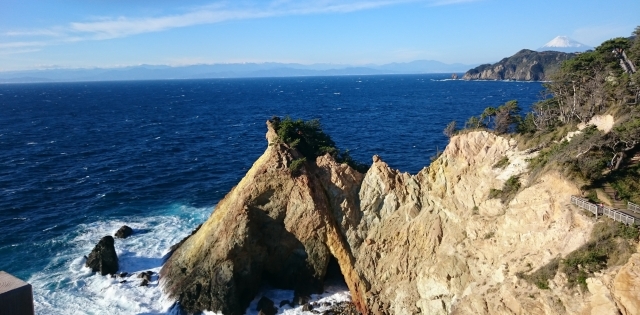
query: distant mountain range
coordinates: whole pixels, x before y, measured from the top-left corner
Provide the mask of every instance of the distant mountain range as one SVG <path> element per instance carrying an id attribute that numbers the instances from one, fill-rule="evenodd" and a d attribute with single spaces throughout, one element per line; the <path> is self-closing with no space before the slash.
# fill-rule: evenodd
<path id="1" fill-rule="evenodd" d="M 584 52 L 588 50 L 592 50 L 593 47 L 580 43 L 566 36 L 558 36 L 553 39 L 543 46 L 536 50 L 540 52 L 545 51 L 557 51 L 561 52 L 570 53 Z"/>
<path id="2" fill-rule="evenodd" d="M 186 79 L 221 78 L 262 77 L 323 76 L 348 75 L 403 74 L 441 73 L 448 73 L 463 72 L 476 65 L 450 64 L 429 60 L 419 60 L 405 63 L 393 63 L 381 65 L 370 64 L 362 66 L 323 64 L 306 65 L 291 63 L 243 63 L 179 66 L 175 67 L 158 65 L 145 65 L 117 68 L 67 69 L 54 69 L 0 72 L 0 83 L 60 82 L 87 81 L 142 80 Z"/>

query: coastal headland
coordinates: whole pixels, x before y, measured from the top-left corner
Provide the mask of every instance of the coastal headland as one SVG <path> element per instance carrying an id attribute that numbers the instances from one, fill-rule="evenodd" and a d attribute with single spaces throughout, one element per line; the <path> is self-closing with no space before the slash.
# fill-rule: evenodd
<path id="1" fill-rule="evenodd" d="M 638 284 L 635 275 L 640 254 L 635 254 L 620 267 L 607 269 L 585 279 L 585 290 L 570 286 L 566 275 L 560 272 L 546 281 L 544 288 L 527 280 L 527 276 L 588 243 L 596 221 L 569 203 L 570 196 L 580 194 L 580 188 L 560 174 L 550 171 L 531 183 L 526 182 L 527 163 L 538 152 L 518 149 L 517 141 L 485 131 L 473 131 L 453 136 L 447 149 L 430 165 L 415 175 L 395 171 L 376 155 L 369 170 L 362 175 L 345 163 L 337 163 L 330 154 L 320 156 L 314 161 L 304 161 L 295 172 L 290 165 L 302 158 L 301 152 L 281 140 L 272 124 L 267 122 L 267 149 L 244 177 L 219 204 L 209 219 L 179 246 L 164 265 L 161 274 L 164 289 L 187 311 L 213 310 L 228 314 L 242 314 L 263 284 L 296 290 L 298 294 L 311 294 L 321 289 L 330 261 L 336 260 L 350 290 L 354 305 L 361 314 L 588 314 L 595 309 L 613 313 L 636 314 L 638 300 L 629 288 Z M 513 176 L 521 177 L 523 189 L 506 202 L 490 195 Z M 509 164 L 495 167 L 506 156 Z"/>

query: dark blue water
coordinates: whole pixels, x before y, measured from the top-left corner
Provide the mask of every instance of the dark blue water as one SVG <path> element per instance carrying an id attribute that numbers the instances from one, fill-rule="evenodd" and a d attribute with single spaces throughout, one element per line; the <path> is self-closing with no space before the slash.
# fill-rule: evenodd
<path id="1" fill-rule="evenodd" d="M 69 235 L 77 237 L 93 223 L 166 215 L 182 211 L 178 216 L 188 216 L 189 209 L 209 209 L 235 185 L 265 148 L 265 121 L 274 115 L 308 119 L 319 118 L 325 130 L 342 149 L 348 149 L 356 159 L 369 163 L 372 155 L 378 154 L 394 168 L 414 174 L 427 165 L 437 149 L 443 150 L 448 140 L 441 132 L 449 121 L 456 120 L 461 125 L 469 116 L 479 114 L 486 106 L 496 106 L 516 98 L 525 109 L 538 99 L 542 84 L 517 82 L 474 82 L 443 80 L 445 75 L 386 76 L 235 79 L 0 85 L 0 227 L 0 269 L 29 280 L 38 271 L 68 268 L 68 259 L 52 264 L 53 258 L 72 250 Z"/>

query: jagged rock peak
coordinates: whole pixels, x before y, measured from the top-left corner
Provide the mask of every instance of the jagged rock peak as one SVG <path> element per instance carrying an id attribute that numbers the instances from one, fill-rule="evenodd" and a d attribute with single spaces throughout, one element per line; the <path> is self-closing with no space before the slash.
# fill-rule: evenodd
<path id="1" fill-rule="evenodd" d="M 527 162 L 539 153 L 519 150 L 516 141 L 484 131 L 467 132 L 454 136 L 441 156 L 414 176 L 390 168 L 380 157 L 374 155 L 372 167 L 363 175 L 325 155 L 307 163 L 299 175 L 293 176 L 288 166 L 300 153 L 278 141 L 271 125 L 267 124 L 269 145 L 245 176 L 223 199 L 203 226 L 178 246 L 161 270 L 162 287 L 189 312 L 211 310 L 229 314 L 243 314 L 263 282 L 275 287 L 294 289 L 301 296 L 320 289 L 330 261 L 335 258 L 349 288 L 355 306 L 361 314 L 546 314 L 588 314 L 593 310 L 632 315 L 638 309 L 637 294 L 640 254 L 635 254 L 630 262 L 621 268 L 605 271 L 586 280 L 590 290 L 578 292 L 567 288 L 567 277 L 560 273 L 547 281 L 548 289 L 542 290 L 520 276 L 531 273 L 585 245 L 594 226 L 594 220 L 569 204 L 570 196 L 581 193 L 579 188 L 559 174 L 552 172 L 540 175 L 533 183 L 525 183 L 508 203 L 492 197 L 490 191 L 502 188 L 510 177 L 527 178 Z M 509 164 L 503 168 L 493 166 L 506 157 Z"/>
<path id="2" fill-rule="evenodd" d="M 219 311 L 225 314 L 242 314 L 264 283 L 275 287 L 293 289 L 304 294 L 321 292 L 328 265 L 332 257 L 336 259 L 352 294 L 352 301 L 363 314 L 368 312 L 364 297 L 368 287 L 354 268 L 354 258 L 347 240 L 358 242 L 357 236 L 347 232 L 358 224 L 357 194 L 363 175 L 355 171 L 345 164 L 336 163 L 330 155 L 318 157 L 315 163 L 306 163 L 302 172 L 294 177 L 288 167 L 294 159 L 301 157 L 300 153 L 277 140 L 276 133 L 271 123 L 267 123 L 267 137 L 269 144 L 264 153 L 253 165 L 242 180 L 218 203 L 214 212 L 198 231 L 184 241 L 167 260 L 161 271 L 163 288 L 188 312 L 207 310 Z"/>

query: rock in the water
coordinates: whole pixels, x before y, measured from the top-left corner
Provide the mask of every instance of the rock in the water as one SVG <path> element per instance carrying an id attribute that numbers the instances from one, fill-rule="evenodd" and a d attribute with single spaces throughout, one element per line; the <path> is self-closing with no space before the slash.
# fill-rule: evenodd
<path id="1" fill-rule="evenodd" d="M 146 286 L 144 287 L 148 286 L 149 282 L 149 280 L 145 278 L 146 279 L 143 279 L 140 285 L 141 286 Z"/>
<path id="2" fill-rule="evenodd" d="M 303 305 L 302 310 L 305 311 L 309 311 L 313 310 L 313 306 L 309 303 L 307 303 Z"/>
<path id="3" fill-rule="evenodd" d="M 340 302 L 331 306 L 331 308 L 323 313 L 323 315 L 360 315 L 360 314 L 355 307 L 353 303 L 349 302 Z"/>
<path id="4" fill-rule="evenodd" d="M 277 309 L 274 305 L 274 302 L 268 298 L 263 296 L 258 302 L 256 310 L 261 312 L 266 315 L 274 315 L 277 313 Z"/>
<path id="5" fill-rule="evenodd" d="M 295 306 L 296 305 L 303 305 L 307 304 L 310 300 L 311 299 L 309 295 L 300 293 L 296 290 L 295 292 L 294 290 L 294 295 L 292 304 Z"/>
<path id="6" fill-rule="evenodd" d="M 133 234 L 133 229 L 126 225 L 124 225 L 115 233 L 115 237 L 118 238 L 126 238 L 131 235 Z"/>
<path id="7" fill-rule="evenodd" d="M 111 236 L 105 236 L 99 241 L 87 258 L 86 266 L 92 269 L 92 271 L 98 271 L 102 274 L 100 275 L 115 274 L 119 268 L 118 259 L 114 245 L 114 238 Z"/>
<path id="8" fill-rule="evenodd" d="M 151 281 L 151 276 L 152 278 L 153 272 L 151 271 L 146 271 L 138 274 L 137 277 L 140 278 L 144 279 L 148 281 Z"/>

